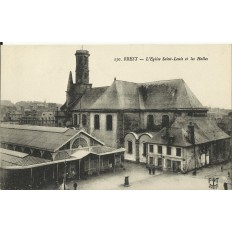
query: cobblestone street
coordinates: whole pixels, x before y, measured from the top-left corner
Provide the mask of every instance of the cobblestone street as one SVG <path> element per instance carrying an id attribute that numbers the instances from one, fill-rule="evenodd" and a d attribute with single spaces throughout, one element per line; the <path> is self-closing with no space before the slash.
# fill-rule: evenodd
<path id="1" fill-rule="evenodd" d="M 133 163 L 124 163 L 125 170 L 119 170 L 114 173 L 112 172 L 108 173 L 104 173 L 99 176 L 95 175 L 89 176 L 87 180 L 75 180 L 67 182 L 67 187 L 72 190 L 74 182 L 78 183 L 77 190 L 143 190 L 169 190 L 167 189 L 176 190 L 182 189 L 191 190 L 210 190 L 209 185 L 208 178 L 213 177 L 219 177 L 218 188 L 220 190 L 224 190 L 223 185 L 226 180 L 227 182 L 228 170 L 231 174 L 231 162 L 223 166 L 223 173 L 221 170 L 221 165 L 217 165 L 197 170 L 197 174 L 195 177 L 191 172 L 187 174 L 181 174 L 168 172 L 156 171 L 154 175 L 149 175 L 149 173 L 145 166 Z M 129 176 L 130 187 L 123 187 L 125 176 Z M 47 189 L 54 189 L 50 186 L 47 186 Z M 231 185 L 229 185 L 229 189 L 231 189 Z"/>

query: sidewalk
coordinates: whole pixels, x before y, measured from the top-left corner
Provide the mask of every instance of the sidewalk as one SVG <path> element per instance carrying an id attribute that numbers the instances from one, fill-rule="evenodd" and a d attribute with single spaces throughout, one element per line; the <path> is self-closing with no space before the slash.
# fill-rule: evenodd
<path id="1" fill-rule="evenodd" d="M 217 165 L 197 170 L 197 175 L 195 176 L 190 172 L 187 174 L 180 174 L 169 172 L 164 172 L 156 170 L 155 175 L 149 175 L 149 173 L 145 166 L 146 165 L 124 162 L 125 170 L 119 170 L 112 172 L 104 173 L 98 176 L 97 175 L 89 176 L 87 180 L 75 180 L 67 182 L 67 188 L 73 190 L 73 185 L 75 181 L 78 185 L 76 190 L 143 190 L 179 190 L 183 189 L 190 190 L 210 190 L 209 185 L 209 178 L 215 177 L 219 177 L 218 189 L 223 191 L 224 178 L 227 174 L 231 167 L 231 163 L 229 164 L 223 165 L 223 172 L 221 172 L 221 165 Z M 129 181 L 130 187 L 123 187 L 124 182 L 125 176 L 129 176 Z M 54 186 L 47 186 L 46 189 L 54 189 Z"/>

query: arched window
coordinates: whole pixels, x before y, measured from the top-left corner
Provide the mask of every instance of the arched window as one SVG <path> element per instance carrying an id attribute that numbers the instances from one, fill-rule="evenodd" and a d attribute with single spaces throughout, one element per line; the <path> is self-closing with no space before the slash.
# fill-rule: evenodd
<path id="1" fill-rule="evenodd" d="M 22 152 L 22 151 L 21 147 L 17 146 L 15 147 L 15 151 Z"/>
<path id="2" fill-rule="evenodd" d="M 77 114 L 74 114 L 74 125 L 77 125 Z"/>
<path id="3" fill-rule="evenodd" d="M 87 141 L 83 138 L 77 138 L 72 145 L 72 149 L 84 147 L 88 147 L 88 145 Z"/>
<path id="4" fill-rule="evenodd" d="M 100 129 L 100 120 L 99 115 L 94 115 L 94 129 Z"/>
<path id="5" fill-rule="evenodd" d="M 42 157 L 45 159 L 52 160 L 53 160 L 51 153 L 47 151 L 45 151 Z"/>
<path id="6" fill-rule="evenodd" d="M 107 115 L 106 118 L 106 129 L 107 131 L 111 131 L 112 129 L 112 115 Z"/>
<path id="7" fill-rule="evenodd" d="M 162 118 L 162 127 L 169 127 L 169 116 L 167 115 L 163 115 Z"/>
<path id="8" fill-rule="evenodd" d="M 28 154 L 32 154 L 31 153 L 30 149 L 26 147 L 23 152 Z"/>
<path id="9" fill-rule="evenodd" d="M 127 153 L 129 154 L 133 154 L 133 142 L 128 140 L 127 147 Z"/>
<path id="10" fill-rule="evenodd" d="M 87 125 L 87 116 L 88 115 L 84 114 L 82 116 L 82 125 L 85 126 Z"/>
<path id="11" fill-rule="evenodd" d="M 41 155 L 40 150 L 35 149 L 32 154 L 34 156 L 41 158 Z"/>
<path id="12" fill-rule="evenodd" d="M 154 116 L 152 115 L 148 115 L 147 118 L 147 128 L 148 130 L 152 130 L 154 126 Z"/>

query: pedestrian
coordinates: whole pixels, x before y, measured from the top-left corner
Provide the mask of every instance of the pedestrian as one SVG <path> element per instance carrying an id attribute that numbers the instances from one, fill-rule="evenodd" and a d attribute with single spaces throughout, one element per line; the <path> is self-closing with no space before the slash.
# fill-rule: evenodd
<path id="1" fill-rule="evenodd" d="M 148 167 L 149 171 L 150 176 L 151 174 L 151 167 Z"/>
<path id="2" fill-rule="evenodd" d="M 152 170 L 153 175 L 155 175 L 155 167 L 153 165 Z"/>
<path id="3" fill-rule="evenodd" d="M 228 177 L 230 177 L 230 172 L 228 170 Z"/>
<path id="4" fill-rule="evenodd" d="M 221 166 L 221 172 L 223 172 L 223 166 Z"/>
<path id="5" fill-rule="evenodd" d="M 73 185 L 75 191 L 76 189 L 77 191 L 77 183 L 75 181 Z"/>

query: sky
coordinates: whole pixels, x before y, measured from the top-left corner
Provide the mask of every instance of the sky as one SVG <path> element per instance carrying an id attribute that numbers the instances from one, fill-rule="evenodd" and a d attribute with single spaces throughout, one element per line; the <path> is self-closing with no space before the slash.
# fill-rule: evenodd
<path id="1" fill-rule="evenodd" d="M 163 80 L 176 79 L 183 79 L 204 106 L 218 107 L 231 109 L 231 45 L 83 45 L 83 50 L 88 50 L 90 54 L 89 60 L 90 80 L 94 87 L 111 85 L 115 79 L 140 83 Z M 70 70 L 75 80 L 75 52 L 82 48 L 82 45 L 3 45 L 1 53 L 1 100 L 10 100 L 14 103 L 18 101 L 43 101 L 60 103 L 61 104 L 65 102 L 67 84 Z M 124 61 L 125 57 L 138 57 L 136 61 Z M 148 57 L 160 58 L 160 61 L 146 61 Z M 114 58 L 120 58 L 121 61 L 116 62 Z M 174 60 L 168 60 L 165 58 L 171 58 Z M 201 60 L 196 59 L 201 56 Z M 191 57 L 195 59 L 191 61 Z"/>

